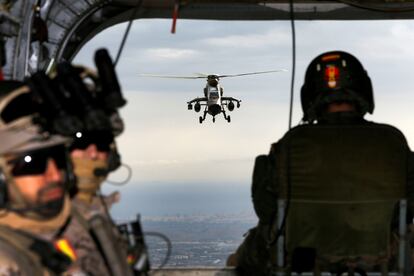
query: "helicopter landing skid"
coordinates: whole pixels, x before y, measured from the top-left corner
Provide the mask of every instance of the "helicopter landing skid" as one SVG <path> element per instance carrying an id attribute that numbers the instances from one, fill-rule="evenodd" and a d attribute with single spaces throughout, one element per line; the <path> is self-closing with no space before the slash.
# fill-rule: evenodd
<path id="1" fill-rule="evenodd" d="M 222 111 L 225 119 L 225 121 L 226 119 L 229 124 L 231 122 L 231 118 L 230 115 L 226 115 L 226 113 L 224 110 Z"/>
<path id="2" fill-rule="evenodd" d="M 202 115 L 201 117 L 200 115 L 199 120 L 200 125 L 206 118 L 207 111 L 204 111 L 203 117 Z"/>

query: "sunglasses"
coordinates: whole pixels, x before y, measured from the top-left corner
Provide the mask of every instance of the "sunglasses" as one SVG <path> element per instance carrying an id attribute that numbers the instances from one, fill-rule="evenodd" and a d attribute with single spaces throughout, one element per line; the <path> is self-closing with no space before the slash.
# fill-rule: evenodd
<path id="1" fill-rule="evenodd" d="M 86 132 L 84 133 L 78 132 L 75 137 L 70 149 L 71 150 L 77 149 L 84 150 L 89 146 L 92 144 L 96 145 L 98 151 L 102 151 L 106 152 L 110 151 L 110 145 L 113 143 L 114 139 L 113 135 L 109 132 Z"/>
<path id="2" fill-rule="evenodd" d="M 59 170 L 67 168 L 68 156 L 67 150 L 63 144 L 58 146 L 22 153 L 8 161 L 8 164 L 12 166 L 11 173 L 14 176 L 19 176 L 38 175 L 42 174 L 46 171 L 48 163 L 50 159 L 54 160 Z"/>

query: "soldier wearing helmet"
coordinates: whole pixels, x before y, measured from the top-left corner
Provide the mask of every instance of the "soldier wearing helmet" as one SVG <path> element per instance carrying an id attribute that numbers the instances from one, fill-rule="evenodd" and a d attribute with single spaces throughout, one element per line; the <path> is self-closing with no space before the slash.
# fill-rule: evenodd
<path id="1" fill-rule="evenodd" d="M 63 234 L 69 236 L 79 256 L 79 260 L 82 270 L 92 275 L 133 275 L 127 260 L 127 243 L 121 235 L 109 215 L 108 207 L 119 198 L 117 193 L 107 197 L 100 195 L 100 188 L 108 173 L 118 168 L 120 164 L 120 158 L 115 145 L 114 136 L 122 132 L 123 124 L 114 106 L 105 105 L 108 96 L 112 98 L 111 104 L 118 101 L 121 105 L 124 99 L 120 99 L 120 88 L 117 95 L 106 93 L 106 89 L 115 86 L 116 78 L 112 63 L 106 50 L 98 50 L 96 55 L 99 56 L 97 63 L 98 69 L 102 66 L 108 71 L 112 71 L 111 76 L 99 75 L 92 70 L 82 67 L 75 67 L 68 63 L 62 63 L 57 65 L 57 75 L 53 81 L 57 81 L 70 92 L 71 100 L 63 101 L 62 105 L 67 107 L 67 115 L 79 118 L 81 127 L 75 127 L 73 132 L 67 134 L 73 138 L 69 150 L 74 172 L 77 180 L 76 187 L 72 192 L 72 208 L 73 222 L 64 230 Z M 92 233 L 93 241 L 85 244 L 85 231 Z M 92 78 L 92 83 L 86 83 L 84 78 Z M 109 85 L 105 85 L 103 79 L 112 81 Z"/>
<path id="2" fill-rule="evenodd" d="M 50 118 L 42 117 L 34 99 L 38 88 L 34 79 L 28 79 L 29 86 L 16 82 L 9 81 L 1 83 L 4 95 L 0 100 L 0 136 L 3 142 L 0 148 L 0 165 L 4 173 L 4 183 L 7 187 L 8 193 L 2 193 L 9 202 L 5 205 L 4 215 L 0 215 L 0 225 L 4 224 L 10 231 L 4 234 L 4 238 L 11 237 L 15 240 L 16 233 L 24 230 L 24 234 L 43 239 L 52 249 L 57 248 L 63 252 L 62 259 L 67 262 L 62 265 L 53 258 L 51 264 L 60 266 L 52 268 L 58 272 L 46 270 L 52 275 L 64 272 L 69 275 L 80 273 L 80 275 L 131 275 L 125 252 L 120 252 L 118 241 L 114 237 L 112 225 L 107 223 L 104 217 L 100 215 L 85 218 L 72 203 L 69 197 L 69 193 L 75 191 L 76 186 L 69 149 L 72 139 L 58 135 L 51 135 L 55 130 L 47 127 L 54 125 L 49 122 Z M 13 263 L 7 258 L 7 254 L 16 254 L 6 252 L 4 260 L 4 271 L 9 269 L 11 276 L 16 271 L 24 275 L 39 275 L 24 266 L 27 262 L 44 261 L 52 256 L 42 254 L 44 250 L 43 246 L 33 253 L 29 250 L 27 254 L 34 257 L 35 261 L 22 259 L 21 263 Z M 52 85 L 48 76 L 35 74 L 36 79 L 42 78 L 43 90 Z M 32 142 L 31 136 L 26 135 L 26 123 L 29 130 L 33 129 L 38 131 Z M 31 241 L 26 239 L 24 245 L 16 244 L 24 249 L 32 245 Z M 59 144 L 65 143 L 65 147 L 55 147 Z M 64 160 L 59 152 L 65 153 Z M 63 187 L 63 183 L 71 184 Z M 26 137 L 30 143 L 26 144 Z M 2 232 L 0 228 L 0 241 Z M 52 251 L 55 255 L 60 253 Z M 2 261 L 0 257 L 0 270 Z M 41 151 L 37 148 L 46 149 Z"/>
<path id="3" fill-rule="evenodd" d="M 74 171 L 77 177 L 77 192 L 73 200 L 78 209 L 79 209 L 86 219 L 89 219 L 93 214 L 98 213 L 110 219 L 109 215 L 107 212 L 111 205 L 119 201 L 119 193 L 115 192 L 107 196 L 100 195 L 101 186 L 109 173 L 117 169 L 120 165 L 120 157 L 117 151 L 113 131 L 105 130 L 98 131 L 78 132 L 75 137 L 74 141 L 70 147 L 70 153 L 71 159 L 74 165 Z"/>
<path id="4" fill-rule="evenodd" d="M 109 213 L 109 208 L 120 200 L 120 196 L 118 192 L 114 192 L 108 196 L 101 193 L 101 187 L 109 174 L 119 168 L 121 164 L 121 157 L 117 150 L 115 137 L 123 132 L 123 121 L 114 107 L 109 107 L 103 100 L 97 105 L 98 109 L 105 111 L 106 114 L 105 123 L 96 124 L 95 127 L 76 132 L 73 138 L 73 142 L 70 147 L 70 155 L 74 168 L 74 172 L 77 179 L 77 190 L 72 201 L 74 207 L 86 222 L 92 220 L 98 217 L 102 219 L 102 223 L 108 231 L 105 233 L 111 238 L 104 238 L 105 242 L 113 244 L 109 248 L 117 254 L 112 254 L 111 258 L 115 259 L 114 263 L 118 262 L 118 267 L 122 267 L 119 263 L 126 264 L 127 259 L 130 265 L 133 266 L 139 257 L 135 248 L 129 246 L 126 236 L 122 235 Z M 83 67 L 79 67 L 82 76 L 87 74 L 95 79 L 95 86 L 91 85 L 86 93 L 96 96 L 103 92 L 98 90 L 103 88 L 101 83 L 103 77 L 92 70 Z M 104 57 L 108 66 L 112 67 L 112 63 L 106 50 L 98 50 L 95 56 Z M 125 105 L 118 87 L 118 98 L 120 105 Z M 118 82 L 115 75 L 112 79 L 112 84 Z M 97 64 L 99 70 L 99 60 Z M 102 70 L 97 72 L 102 74 Z"/>
<path id="5" fill-rule="evenodd" d="M 58 135 L 51 135 L 32 122 L 32 116 L 24 116 L 17 118 L 12 115 L 13 99 L 28 92 L 19 82 L 5 82 L 2 86 L 8 89 L 20 87 L 11 93 L 7 93 L 0 96 L 0 138 L 2 142 L 0 146 L 0 211 L 0 275 L 58 275 L 67 270 L 71 262 L 71 251 L 61 251 L 55 247 L 54 237 L 70 216 L 70 202 L 66 192 L 68 185 L 73 184 L 73 177 L 66 147 L 70 140 Z M 59 243 L 69 245 L 63 238 Z"/>
<path id="6" fill-rule="evenodd" d="M 125 225 L 116 225 L 109 213 L 109 208 L 120 199 L 119 193 L 115 192 L 109 195 L 103 195 L 100 188 L 109 174 L 119 168 L 121 164 L 121 156 L 118 152 L 115 138 L 123 132 L 124 126 L 123 121 L 117 110 L 125 105 L 126 101 L 123 97 L 110 55 L 105 49 L 100 49 L 95 52 L 95 62 L 98 72 L 82 67 L 78 68 L 82 77 L 90 76 L 94 81 L 84 96 L 93 95 L 92 105 L 95 104 L 96 108 L 105 112 L 105 121 L 91 127 L 87 127 L 75 134 L 73 142 L 70 148 L 70 154 L 77 180 L 77 191 L 73 199 L 73 205 L 86 220 L 90 220 L 97 216 L 103 218 L 107 228 L 111 228 L 113 236 L 110 241 L 115 243 L 110 248 L 117 248 L 117 260 L 121 261 L 120 255 L 128 254 L 128 262 L 136 274 L 149 269 L 145 246 L 137 233 L 128 233 L 130 228 Z M 131 235 L 136 237 L 135 241 L 130 240 Z M 134 221 L 135 226 L 140 222 Z"/>
<path id="7" fill-rule="evenodd" d="M 284 224 L 278 226 L 278 199 L 286 199 L 289 203 L 292 197 L 299 201 L 309 199 L 326 200 L 322 197 L 327 194 L 328 201 L 338 194 L 338 202 L 360 196 L 349 191 L 345 194 L 326 192 L 336 185 L 345 192 L 354 182 L 362 185 L 366 183 L 384 184 L 382 188 L 389 187 L 377 172 L 387 171 L 390 182 L 400 183 L 398 196 L 411 195 L 413 176 L 412 156 L 405 139 L 401 132 L 391 126 L 366 121 L 363 116 L 367 113 L 373 113 L 374 107 L 373 91 L 370 78 L 360 62 L 351 54 L 340 51 L 332 51 L 317 56 L 308 66 L 301 92 L 301 100 L 303 112 L 303 124 L 292 129 L 281 139 L 272 145 L 269 154 L 258 156 L 255 162 L 252 185 L 252 197 L 254 209 L 259 219 L 257 227 L 251 229 L 243 244 L 228 259 L 228 265 L 237 267 L 242 275 L 269 275 L 276 270 L 276 241 L 287 231 L 294 231 L 293 227 L 286 229 Z M 302 244 L 300 250 L 291 250 L 286 260 L 293 261 L 288 266 L 297 273 L 314 270 L 302 270 L 306 265 L 314 266 L 316 255 L 326 249 L 318 242 L 315 247 L 306 245 L 313 243 L 308 240 L 303 241 L 304 237 L 310 233 L 311 239 L 320 234 L 318 226 L 312 228 L 308 224 L 319 224 L 317 218 L 311 216 L 305 224 L 299 224 L 310 232 L 298 231 Z M 381 152 L 390 140 L 399 153 L 389 150 L 372 161 L 373 167 L 368 162 L 375 157 L 368 153 L 376 153 L 376 148 Z M 362 231 L 370 218 L 355 216 L 356 221 L 353 227 Z M 297 219 L 294 214 L 300 217 L 304 213 L 302 208 L 302 212 L 286 211 L 283 223 L 289 218 L 289 212 L 293 212 L 290 224 Z M 372 141 L 372 133 L 383 133 L 393 138 L 374 137 L 377 141 Z M 379 264 L 369 258 L 370 262 L 362 264 L 370 269 Z M 328 239 L 336 233 L 321 232 Z M 358 267 L 361 263 L 352 262 L 352 266 Z M 288 241 L 286 246 L 290 248 L 293 242 Z M 369 146 L 378 142 L 379 147 Z M 335 154 L 344 153 L 339 159 Z M 356 170 L 352 164 L 359 164 Z M 293 190 L 292 185 L 299 183 Z M 345 244 L 352 242 L 345 239 Z M 369 259 L 362 256 L 363 261 Z M 296 236 L 289 232 L 290 237 Z M 331 260 L 329 255 L 325 260 Z"/>

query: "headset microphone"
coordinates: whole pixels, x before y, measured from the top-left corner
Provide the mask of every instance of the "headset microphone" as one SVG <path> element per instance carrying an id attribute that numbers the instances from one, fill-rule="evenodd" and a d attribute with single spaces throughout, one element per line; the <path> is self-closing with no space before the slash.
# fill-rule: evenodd
<path id="1" fill-rule="evenodd" d="M 111 148 L 108 155 L 108 165 L 107 169 L 103 168 L 96 168 L 94 171 L 94 175 L 99 177 L 101 176 L 105 176 L 111 172 L 115 171 L 117 169 L 121 166 L 121 157 L 117 150 L 115 145 L 111 145 Z"/>
<path id="2" fill-rule="evenodd" d="M 109 169 L 100 168 L 96 168 L 95 170 L 94 168 L 94 175 L 98 177 L 105 176 L 110 172 Z"/>

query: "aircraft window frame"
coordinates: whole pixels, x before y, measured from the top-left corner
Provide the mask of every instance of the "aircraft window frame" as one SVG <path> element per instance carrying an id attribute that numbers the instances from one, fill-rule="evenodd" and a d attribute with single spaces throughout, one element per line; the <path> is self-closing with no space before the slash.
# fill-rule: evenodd
<path id="1" fill-rule="evenodd" d="M 209 97 L 212 98 L 219 98 L 219 94 L 218 89 L 216 93 L 216 91 L 212 92 L 210 92 L 209 96 L 210 95 Z"/>

